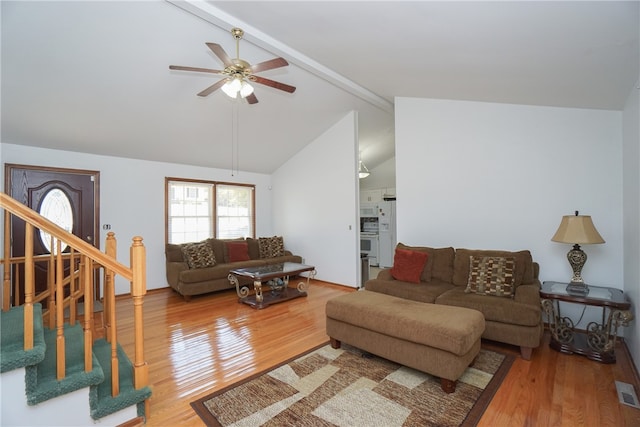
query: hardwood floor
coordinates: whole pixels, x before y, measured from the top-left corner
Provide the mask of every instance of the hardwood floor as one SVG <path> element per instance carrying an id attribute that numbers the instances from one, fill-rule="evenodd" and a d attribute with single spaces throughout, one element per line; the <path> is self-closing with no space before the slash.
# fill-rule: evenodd
<path id="1" fill-rule="evenodd" d="M 145 325 L 145 352 L 153 394 L 150 400 L 150 415 L 147 426 L 204 426 L 190 406 L 190 402 L 253 374 L 265 370 L 310 348 L 328 341 L 325 331 L 325 304 L 328 299 L 354 290 L 349 288 L 312 280 L 308 296 L 258 310 L 237 302 L 237 297 L 234 290 L 192 298 L 189 303 L 170 289 L 150 290 L 144 301 Z M 640 410 L 618 403 L 614 380 L 633 383 L 640 394 L 633 370 L 622 345 L 617 348 L 618 363 L 611 365 L 599 364 L 583 357 L 560 354 L 548 347 L 548 334 L 545 343 L 535 350 L 531 361 L 525 361 L 518 357 L 480 422 L 478 426 L 640 426 Z M 120 342 L 129 355 L 133 356 L 132 304 L 128 300 L 118 299 L 118 330 Z M 518 348 L 484 341 L 485 346 L 518 355 Z"/>

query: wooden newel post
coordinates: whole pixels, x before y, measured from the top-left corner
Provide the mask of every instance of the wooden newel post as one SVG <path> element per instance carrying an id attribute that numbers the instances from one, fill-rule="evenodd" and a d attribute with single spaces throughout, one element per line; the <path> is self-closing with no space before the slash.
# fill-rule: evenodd
<path id="1" fill-rule="evenodd" d="M 139 389 L 148 385 L 148 367 L 144 357 L 144 335 L 143 312 L 143 298 L 146 293 L 146 251 L 142 241 L 142 237 L 137 236 L 133 238 L 130 254 L 132 272 L 131 293 L 133 299 L 134 311 L 135 349 L 134 372 L 134 388 Z"/>

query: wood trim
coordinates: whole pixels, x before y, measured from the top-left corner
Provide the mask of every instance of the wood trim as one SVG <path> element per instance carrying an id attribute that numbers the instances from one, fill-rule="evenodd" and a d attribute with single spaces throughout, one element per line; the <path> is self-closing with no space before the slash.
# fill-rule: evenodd
<path id="1" fill-rule="evenodd" d="M 164 204 L 165 248 L 169 241 L 169 217 L 168 213 L 169 207 L 169 184 L 171 181 L 184 182 L 198 184 L 208 184 L 213 186 L 212 210 L 213 216 L 212 231 L 213 229 L 213 237 L 218 236 L 217 223 L 217 213 L 216 209 L 217 203 L 217 194 L 216 187 L 220 185 L 225 186 L 247 187 L 253 190 L 251 195 L 252 211 L 251 221 L 252 233 L 252 238 L 256 238 L 256 195 L 257 187 L 255 184 L 208 180 L 188 178 L 170 177 L 165 177 L 164 192 Z"/>

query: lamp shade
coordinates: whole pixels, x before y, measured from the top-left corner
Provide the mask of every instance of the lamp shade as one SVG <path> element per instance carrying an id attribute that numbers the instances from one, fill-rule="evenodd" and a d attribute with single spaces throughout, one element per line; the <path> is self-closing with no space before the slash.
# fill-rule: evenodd
<path id="1" fill-rule="evenodd" d="M 359 171 L 358 169 L 359 177 L 360 179 L 368 177 L 370 174 L 370 173 L 367 167 L 361 162 L 363 161 L 359 161 Z"/>
<path id="2" fill-rule="evenodd" d="M 590 216 L 586 215 L 579 215 L 571 215 L 563 216 L 561 223 L 551 240 L 555 242 L 574 244 L 600 244 L 605 242 L 595 227 Z"/>
<path id="3" fill-rule="evenodd" d="M 240 97 L 245 98 L 250 95 L 254 92 L 254 88 L 248 83 L 242 80 L 240 92 Z"/>

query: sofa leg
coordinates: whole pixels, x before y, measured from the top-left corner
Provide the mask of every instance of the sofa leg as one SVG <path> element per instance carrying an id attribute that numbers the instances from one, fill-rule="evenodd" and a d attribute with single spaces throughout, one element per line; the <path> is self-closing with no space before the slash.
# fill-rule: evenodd
<path id="1" fill-rule="evenodd" d="M 183 297 L 186 302 L 190 302 L 191 298 L 191 295 L 183 295 Z"/>
<path id="2" fill-rule="evenodd" d="M 341 346 L 341 341 L 338 340 L 330 337 L 330 344 L 333 349 L 339 349 Z"/>
<path id="3" fill-rule="evenodd" d="M 522 359 L 526 360 L 530 360 L 532 355 L 533 348 L 531 347 L 527 347 L 521 346 L 520 349 Z"/>
<path id="4" fill-rule="evenodd" d="M 441 378 L 441 386 L 442 390 L 446 393 L 451 393 L 455 392 L 456 386 L 456 381 L 452 381 L 444 378 Z"/>

